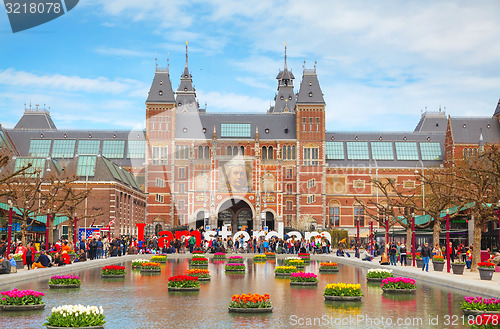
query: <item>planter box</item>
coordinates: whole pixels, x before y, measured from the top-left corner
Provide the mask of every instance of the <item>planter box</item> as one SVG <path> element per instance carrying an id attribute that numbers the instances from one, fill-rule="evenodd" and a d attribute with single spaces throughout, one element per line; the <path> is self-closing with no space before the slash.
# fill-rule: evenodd
<path id="1" fill-rule="evenodd" d="M 101 278 L 124 278 L 125 276 L 125 274 L 121 274 L 123 275 L 101 275 Z"/>
<path id="2" fill-rule="evenodd" d="M 407 294 L 411 294 L 416 292 L 416 289 L 396 289 L 382 288 L 384 292 L 389 293 L 394 293 Z"/>
<path id="3" fill-rule="evenodd" d="M 275 273 L 275 277 L 291 277 L 291 273 Z"/>
<path id="4" fill-rule="evenodd" d="M 256 258 L 258 259 L 253 259 L 254 262 L 259 262 L 264 263 L 262 262 L 267 262 L 267 258 L 262 259 Z"/>
<path id="5" fill-rule="evenodd" d="M 493 274 L 495 271 L 495 269 L 493 268 L 478 268 L 481 280 L 492 280 Z"/>
<path id="6" fill-rule="evenodd" d="M 200 287 L 168 287 L 168 291 L 199 291 L 200 289 Z"/>
<path id="7" fill-rule="evenodd" d="M 366 280 L 367 278 L 367 282 L 383 282 L 381 281 L 385 278 L 371 278 L 367 277 Z"/>
<path id="8" fill-rule="evenodd" d="M 264 308 L 234 308 L 230 307 L 228 308 L 229 312 L 240 313 L 267 313 L 272 312 L 273 308 L 274 307 Z"/>
<path id="9" fill-rule="evenodd" d="M 422 268 L 423 266 L 423 260 L 421 259 L 416 259 L 416 265 L 418 268 Z"/>
<path id="10" fill-rule="evenodd" d="M 140 269 L 141 274 L 142 272 L 147 273 L 161 273 L 161 268 L 157 268 L 159 269 Z"/>
<path id="11" fill-rule="evenodd" d="M 455 264 L 451 263 L 453 274 L 462 275 L 464 271 L 465 265 L 466 264 Z"/>
<path id="12" fill-rule="evenodd" d="M 471 315 L 475 316 L 485 314 L 485 313 L 490 314 L 500 314 L 500 311 L 488 311 L 476 310 L 462 309 L 463 313 L 466 315 Z"/>
<path id="13" fill-rule="evenodd" d="M 318 284 L 318 282 L 295 282 L 291 281 L 290 284 L 292 286 L 317 286 Z"/>
<path id="14" fill-rule="evenodd" d="M 444 266 L 445 262 L 434 262 L 433 260 L 433 265 L 434 271 L 443 271 Z"/>
<path id="15" fill-rule="evenodd" d="M 66 329 L 70 328 L 77 329 L 104 329 L 104 325 L 102 326 L 96 326 L 78 327 L 58 327 L 54 326 L 46 325 L 46 328 L 49 329 Z"/>
<path id="16" fill-rule="evenodd" d="M 188 266 L 193 267 L 208 267 L 208 263 L 204 264 L 192 264 L 192 263 Z"/>
<path id="17" fill-rule="evenodd" d="M 331 273 L 335 272 L 339 272 L 339 268 L 330 269 L 328 268 L 321 268 L 320 267 L 319 272 Z"/>
<path id="18" fill-rule="evenodd" d="M 244 272 L 247 270 L 244 268 L 242 269 L 225 269 L 226 272 Z"/>
<path id="19" fill-rule="evenodd" d="M 211 277 L 198 277 L 198 281 L 210 281 L 211 279 Z"/>
<path id="20" fill-rule="evenodd" d="M 24 266 L 22 258 L 21 260 L 16 260 L 16 269 L 24 269 Z"/>
<path id="21" fill-rule="evenodd" d="M 332 301 L 361 301 L 362 297 L 363 296 L 336 296 L 324 295 L 325 300 Z"/>
<path id="22" fill-rule="evenodd" d="M 81 284 L 49 284 L 49 288 L 54 289 L 69 289 L 80 288 Z"/>
<path id="23" fill-rule="evenodd" d="M 42 304 L 30 305 L 0 305 L 0 310 L 3 311 L 27 311 L 40 310 L 44 309 L 46 304 L 44 303 L 40 303 Z"/>

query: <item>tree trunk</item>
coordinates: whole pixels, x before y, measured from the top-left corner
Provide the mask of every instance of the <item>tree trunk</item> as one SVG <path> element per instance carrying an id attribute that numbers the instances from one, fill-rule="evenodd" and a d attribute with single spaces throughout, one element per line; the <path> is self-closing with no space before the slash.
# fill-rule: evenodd
<path id="1" fill-rule="evenodd" d="M 436 244 L 440 244 L 440 239 L 439 239 L 441 231 L 441 219 L 436 219 L 436 217 L 434 217 L 433 230 L 433 242 L 432 246 L 435 246 Z"/>
<path id="2" fill-rule="evenodd" d="M 71 247 L 71 249 L 74 249 L 74 218 L 69 218 L 68 221 L 68 243 Z"/>
<path id="3" fill-rule="evenodd" d="M 406 241 L 405 245 L 406 247 L 407 253 L 411 252 L 412 244 L 412 226 L 410 225 L 408 225 L 406 229 Z"/>
<path id="4" fill-rule="evenodd" d="M 27 218 L 23 218 L 21 226 L 21 241 L 23 246 L 26 247 L 27 245 L 27 235 L 28 231 Z"/>
<path id="5" fill-rule="evenodd" d="M 48 229 L 49 227 L 48 241 L 51 246 L 53 245 L 53 226 L 54 218 L 52 214 L 48 216 L 46 226 L 47 224 L 46 229 L 48 225 Z"/>
<path id="6" fill-rule="evenodd" d="M 480 256 L 481 252 L 481 248 L 482 228 L 482 220 L 483 219 L 478 216 L 474 216 L 474 224 L 473 247 L 471 271 L 477 271 L 477 265 L 481 260 Z"/>

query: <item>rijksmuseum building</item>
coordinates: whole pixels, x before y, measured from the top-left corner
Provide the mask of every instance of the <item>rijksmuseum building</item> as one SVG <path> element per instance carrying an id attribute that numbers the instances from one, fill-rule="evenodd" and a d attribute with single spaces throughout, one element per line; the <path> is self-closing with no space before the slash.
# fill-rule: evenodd
<path id="1" fill-rule="evenodd" d="M 137 131 L 91 130 L 61 130 L 56 127 L 48 111 L 29 107 L 13 129 L 1 128 L 2 146 L 10 146 L 17 154 L 17 161 L 34 161 L 55 162 L 59 168 L 73 167 L 80 182 L 100 192 L 106 184 L 114 184 L 107 192 L 90 198 L 85 212 L 104 212 L 94 223 L 104 228 L 112 221 L 111 231 L 117 234 L 136 234 L 135 223 L 147 222 L 147 233 L 156 233 L 163 229 L 211 227 L 216 228 L 228 223 L 233 231 L 246 228 L 257 230 L 265 226 L 270 230 L 277 229 L 279 222 L 286 227 L 305 230 L 341 227 L 353 233 L 358 220 L 362 233 L 367 231 L 370 220 L 356 200 L 383 200 L 370 181 L 374 179 L 394 179 L 399 190 L 418 190 L 421 198 L 425 197 L 425 186 L 418 177 L 422 171 L 477 152 L 481 144 L 500 144 L 499 105 L 492 104 L 492 117 L 449 117 L 444 111 L 424 112 L 413 131 L 402 132 L 354 131 L 325 131 L 325 111 L 349 111 L 345 109 L 328 108 L 323 95 L 317 70 L 304 68 L 299 82 L 287 65 L 286 58 L 276 77 L 277 85 L 274 102 L 269 109 L 250 114 L 234 113 L 211 113 L 199 105 L 186 53 L 186 64 L 179 80 L 172 81 L 168 68 L 156 68 L 145 106 L 146 129 Z"/>

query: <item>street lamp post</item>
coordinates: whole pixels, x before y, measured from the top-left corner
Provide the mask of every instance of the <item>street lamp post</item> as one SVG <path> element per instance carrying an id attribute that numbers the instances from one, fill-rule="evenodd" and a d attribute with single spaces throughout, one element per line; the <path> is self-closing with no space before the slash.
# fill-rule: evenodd
<path id="1" fill-rule="evenodd" d="M 415 254 L 416 249 L 415 228 L 415 215 L 416 214 L 412 213 L 412 266 L 415 266 L 416 259 Z"/>
<path id="2" fill-rule="evenodd" d="M 450 273 L 450 257 L 451 249 L 449 245 L 450 243 L 450 232 L 449 213 L 449 209 L 446 209 L 446 244 L 447 262 L 447 272 Z"/>
<path id="3" fill-rule="evenodd" d="M 78 218 L 77 220 L 77 215 L 75 212 L 74 217 L 74 246 L 75 246 L 74 248 L 75 252 L 78 250 L 77 245 L 78 241 L 77 243 L 77 224 Z"/>
<path id="4" fill-rule="evenodd" d="M 374 256 L 373 249 L 373 220 L 371 220 L 370 223 L 370 246 L 371 254 L 372 258 Z"/>
<path id="5" fill-rule="evenodd" d="M 360 231 L 359 220 L 359 216 L 356 221 L 357 231 L 356 239 L 356 243 L 359 247 L 359 235 Z"/>
<path id="6" fill-rule="evenodd" d="M 498 216 L 499 224 L 498 222 L 499 238 L 499 247 L 498 252 L 500 252 L 500 199 L 497 204 L 498 208 Z"/>
<path id="7" fill-rule="evenodd" d="M 49 230 L 50 212 L 48 208 L 47 212 L 46 223 L 46 246 L 45 250 L 49 251 Z"/>
<path id="8" fill-rule="evenodd" d="M 10 254 L 12 239 L 12 224 L 13 212 L 13 208 L 12 201 L 10 200 L 8 200 L 9 208 L 9 214 L 8 233 L 8 240 L 7 255 Z"/>
<path id="9" fill-rule="evenodd" d="M 386 231 L 385 235 L 386 243 L 386 250 L 389 244 L 389 217 L 390 216 L 386 215 L 386 220 L 385 224 L 386 228 L 385 227 Z"/>

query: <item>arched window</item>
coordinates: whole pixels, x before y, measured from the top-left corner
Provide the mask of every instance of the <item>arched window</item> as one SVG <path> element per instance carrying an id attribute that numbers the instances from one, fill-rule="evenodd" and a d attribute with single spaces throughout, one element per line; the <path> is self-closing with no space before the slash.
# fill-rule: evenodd
<path id="1" fill-rule="evenodd" d="M 477 155 L 477 150 L 478 149 L 474 148 L 472 154 L 473 157 L 476 157 Z"/>
<path id="2" fill-rule="evenodd" d="M 262 148 L 262 158 L 263 160 L 267 159 L 267 148 L 268 147 L 264 146 Z"/>
<path id="3" fill-rule="evenodd" d="M 468 150 L 469 149 L 465 148 L 463 150 L 463 157 L 464 159 L 468 157 Z"/>
<path id="4" fill-rule="evenodd" d="M 198 159 L 203 159 L 204 157 L 203 150 L 203 146 L 199 146 L 198 149 Z"/>
<path id="5" fill-rule="evenodd" d="M 245 151 L 244 146 L 240 146 L 240 155 L 244 155 L 245 153 Z"/>
<path id="6" fill-rule="evenodd" d="M 179 145 L 176 145 L 176 151 L 175 153 L 176 159 L 179 159 L 180 155 L 180 149 Z"/>
<path id="7" fill-rule="evenodd" d="M 210 150 L 209 146 L 205 146 L 204 150 L 205 150 L 204 154 L 204 158 L 207 159 L 211 158 L 210 157 Z"/>
<path id="8" fill-rule="evenodd" d="M 288 155 L 287 159 L 292 159 L 291 148 L 290 144 L 287 148 L 287 155 Z"/>
<path id="9" fill-rule="evenodd" d="M 286 159 L 287 155 L 286 154 L 286 146 L 283 146 L 282 149 L 282 159 Z"/>
<path id="10" fill-rule="evenodd" d="M 295 146 L 296 145 L 292 146 L 292 159 L 295 159 L 296 157 L 296 147 Z"/>
<path id="11" fill-rule="evenodd" d="M 328 215 L 329 220 L 328 221 L 328 225 L 331 227 L 339 227 L 340 225 L 340 208 L 341 210 L 340 202 L 335 200 L 331 200 L 329 204 Z"/>
<path id="12" fill-rule="evenodd" d="M 274 157 L 273 148 L 271 145 L 268 149 L 268 159 L 273 159 Z"/>
<path id="13" fill-rule="evenodd" d="M 233 147 L 229 146 L 227 148 L 227 155 L 232 155 L 232 148 Z"/>
<path id="14" fill-rule="evenodd" d="M 238 153 L 238 146 L 234 146 L 233 149 L 233 156 L 236 156 Z"/>

